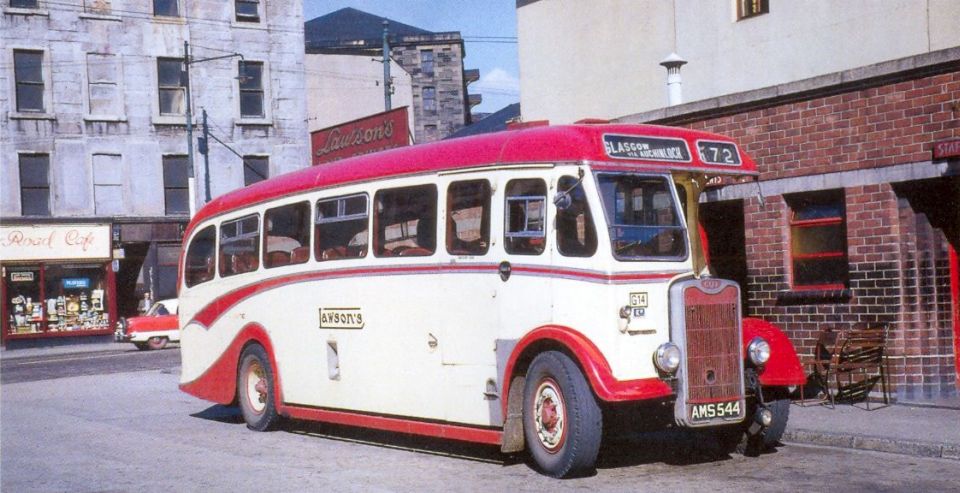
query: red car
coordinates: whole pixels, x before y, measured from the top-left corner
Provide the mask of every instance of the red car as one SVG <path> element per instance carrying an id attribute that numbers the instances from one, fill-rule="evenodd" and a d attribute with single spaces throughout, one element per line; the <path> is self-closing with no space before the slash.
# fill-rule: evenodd
<path id="1" fill-rule="evenodd" d="M 143 316 L 127 318 L 122 318 L 118 321 L 115 336 L 116 342 L 132 342 L 139 350 L 162 349 L 170 342 L 180 342 L 179 324 L 177 312 L 178 308 L 178 300 L 174 299 L 157 301 Z"/>

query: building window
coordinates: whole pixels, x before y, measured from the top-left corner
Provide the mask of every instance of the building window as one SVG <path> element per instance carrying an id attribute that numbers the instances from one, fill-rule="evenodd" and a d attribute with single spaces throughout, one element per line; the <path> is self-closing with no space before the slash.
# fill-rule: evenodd
<path id="1" fill-rule="evenodd" d="M 109 0 L 84 0 L 84 12 L 103 15 L 109 15 L 112 10 L 111 1 Z"/>
<path id="2" fill-rule="evenodd" d="M 246 156 L 243 158 L 244 186 L 247 186 L 269 178 L 269 158 L 265 156 Z"/>
<path id="3" fill-rule="evenodd" d="M 179 9 L 178 0 L 153 0 L 153 12 L 155 16 L 160 16 L 179 17 Z"/>
<path id="4" fill-rule="evenodd" d="M 259 8 L 259 0 L 235 0 L 236 22 L 246 22 L 259 23 L 260 21 Z"/>
<path id="5" fill-rule="evenodd" d="M 433 124 L 424 125 L 424 141 L 431 142 L 437 140 L 438 136 L 438 130 L 437 125 Z"/>
<path id="6" fill-rule="evenodd" d="M 121 95 L 119 88 L 119 67 L 116 56 L 111 54 L 87 53 L 87 62 L 89 115 L 105 115 L 118 116 L 123 114 Z"/>
<path id="7" fill-rule="evenodd" d="M 39 4 L 38 0 L 10 0 L 9 4 L 11 8 L 16 8 L 35 9 L 39 8 Z"/>
<path id="8" fill-rule="evenodd" d="M 258 62 L 240 61 L 239 66 L 240 110 L 241 118 L 265 118 L 264 107 L 263 68 L 263 62 Z"/>
<path id="9" fill-rule="evenodd" d="M 49 175 L 49 154 L 20 154 L 19 159 L 19 172 L 21 192 L 21 210 L 23 216 L 51 216 L 49 200 L 50 196 Z"/>
<path id="10" fill-rule="evenodd" d="M 739 20 L 765 14 L 769 12 L 769 0 L 737 0 L 737 19 Z"/>
<path id="11" fill-rule="evenodd" d="M 436 96 L 436 88 L 431 86 L 423 87 L 422 94 L 422 104 L 424 112 L 429 111 L 433 112 L 437 111 Z"/>
<path id="12" fill-rule="evenodd" d="M 92 159 L 94 186 L 94 195 L 95 213 L 99 216 L 118 215 L 124 213 L 122 186 L 122 159 L 120 155 L 104 154 L 93 154 Z"/>
<path id="13" fill-rule="evenodd" d="M 420 52 L 421 58 L 421 73 L 426 76 L 434 76 L 434 54 L 433 50 L 424 50 Z"/>
<path id="14" fill-rule="evenodd" d="M 16 86 L 16 103 L 18 112 L 44 112 L 44 84 L 42 70 L 43 51 L 14 50 L 14 67 Z"/>
<path id="15" fill-rule="evenodd" d="M 799 289 L 842 289 L 847 285 L 848 277 L 847 248 L 843 189 L 822 192 L 808 193 L 785 196 L 787 203 L 791 210 L 790 225 L 790 255 L 793 287 Z"/>
<path id="16" fill-rule="evenodd" d="M 158 58 L 157 67 L 160 115 L 184 115 L 186 100 L 185 94 L 186 88 L 186 82 L 184 79 L 183 62 L 183 58 Z"/>
<path id="17" fill-rule="evenodd" d="M 188 158 L 184 155 L 178 155 L 174 156 L 163 156 L 163 174 L 164 186 L 165 214 L 170 215 L 189 214 L 188 169 Z"/>

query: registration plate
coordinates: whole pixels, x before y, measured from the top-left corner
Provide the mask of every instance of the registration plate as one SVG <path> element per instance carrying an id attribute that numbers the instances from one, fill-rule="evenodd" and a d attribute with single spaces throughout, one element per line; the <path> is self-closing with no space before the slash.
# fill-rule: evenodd
<path id="1" fill-rule="evenodd" d="M 720 402 L 701 404 L 693 404 L 691 407 L 691 419 L 694 421 L 702 421 L 716 419 L 733 418 L 741 416 L 741 405 L 740 401 L 730 401 L 728 402 Z"/>

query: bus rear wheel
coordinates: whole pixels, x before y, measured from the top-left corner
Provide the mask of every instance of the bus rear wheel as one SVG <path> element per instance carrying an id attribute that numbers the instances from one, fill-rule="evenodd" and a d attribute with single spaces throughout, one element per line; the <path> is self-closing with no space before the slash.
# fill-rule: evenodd
<path id="1" fill-rule="evenodd" d="M 529 452 L 536 465 L 547 475 L 559 478 L 586 474 L 593 470 L 599 450 L 602 433 L 602 413 L 589 385 L 579 368 L 567 355 L 556 351 L 549 351 L 536 356 L 527 373 L 524 391 L 523 420 L 525 438 Z"/>
<path id="2" fill-rule="evenodd" d="M 257 431 L 268 431 L 276 427 L 279 421 L 279 416 L 276 409 L 275 398 L 276 392 L 274 386 L 274 371 L 263 347 L 258 344 L 253 344 L 245 348 L 241 356 L 237 382 L 238 399 L 244 419 L 249 429 Z"/>

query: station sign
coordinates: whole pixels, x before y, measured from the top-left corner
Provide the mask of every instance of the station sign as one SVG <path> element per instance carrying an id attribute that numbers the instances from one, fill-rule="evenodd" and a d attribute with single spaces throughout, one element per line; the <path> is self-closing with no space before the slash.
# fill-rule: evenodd
<path id="1" fill-rule="evenodd" d="M 960 139 L 953 139 L 951 140 L 942 141 L 934 143 L 933 150 L 933 159 L 942 159 L 954 157 L 960 157 Z"/>

